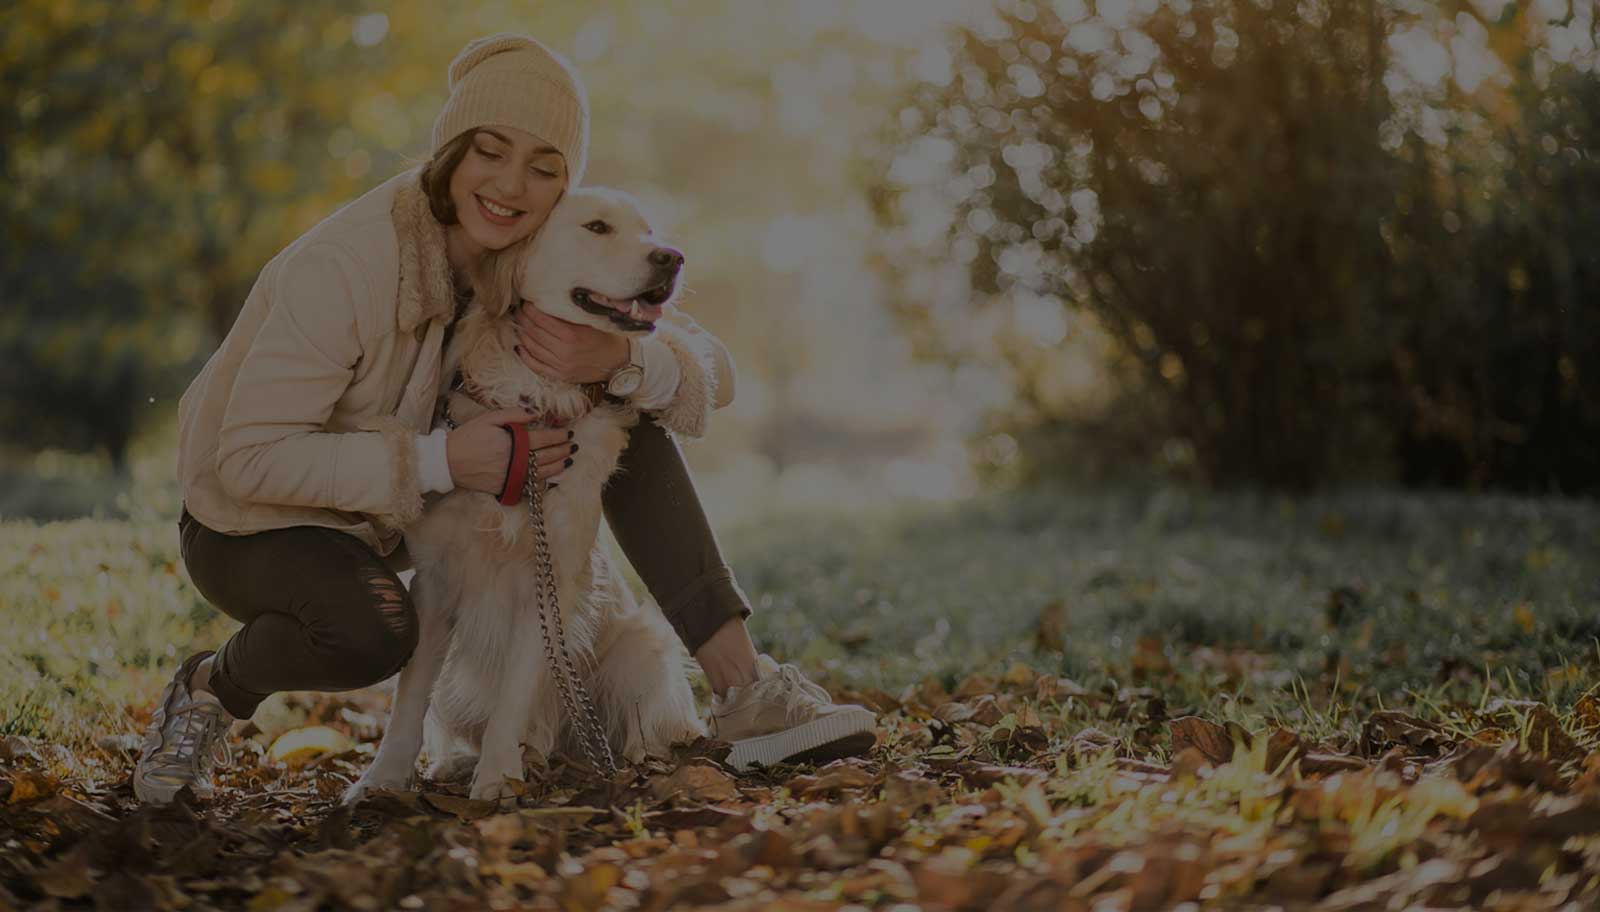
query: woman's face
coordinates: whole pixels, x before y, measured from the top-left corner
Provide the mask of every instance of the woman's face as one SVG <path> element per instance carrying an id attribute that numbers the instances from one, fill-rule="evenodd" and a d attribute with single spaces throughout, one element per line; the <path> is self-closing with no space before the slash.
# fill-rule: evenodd
<path id="1" fill-rule="evenodd" d="M 565 189 L 567 175 L 563 156 L 545 141 L 525 131 L 503 126 L 480 127 L 469 141 L 467 151 L 451 177 L 448 189 L 457 214 L 459 230 L 477 253 L 502 249 L 530 237 L 544 222 Z"/>

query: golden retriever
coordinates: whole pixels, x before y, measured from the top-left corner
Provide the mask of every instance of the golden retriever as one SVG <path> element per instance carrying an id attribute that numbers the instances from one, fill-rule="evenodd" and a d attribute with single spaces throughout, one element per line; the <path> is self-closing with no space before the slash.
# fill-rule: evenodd
<path id="1" fill-rule="evenodd" d="M 614 755 L 633 761 L 704 733 L 686 677 L 687 653 L 658 608 L 638 605 L 598 540 L 602 487 L 613 471 L 639 413 L 615 399 L 593 405 L 583 387 L 535 375 L 513 352 L 517 298 L 555 316 L 618 334 L 649 334 L 678 293 L 682 255 L 658 242 L 635 202 L 625 194 L 599 187 L 568 192 L 524 250 L 502 258 L 499 299 L 481 292 L 461 318 L 445 357 L 445 377 L 459 371 L 465 388 L 449 393 L 449 410 L 458 423 L 491 408 L 518 407 L 568 423 L 581 450 L 542 500 L 567 647 L 598 710 Z M 419 645 L 399 677 L 389 724 L 372 765 L 344 796 L 351 802 L 376 789 L 409 788 L 419 752 L 426 745 L 434 778 L 472 771 L 472 798 L 506 798 L 523 775 L 523 744 L 548 757 L 560 741 L 575 756 L 583 755 L 572 719 L 565 719 L 554 670 L 548 663 L 537 607 L 538 570 L 527 502 L 504 507 L 494 495 L 458 489 L 432 503 L 405 537 L 418 571 L 411 587 L 421 626 Z"/>

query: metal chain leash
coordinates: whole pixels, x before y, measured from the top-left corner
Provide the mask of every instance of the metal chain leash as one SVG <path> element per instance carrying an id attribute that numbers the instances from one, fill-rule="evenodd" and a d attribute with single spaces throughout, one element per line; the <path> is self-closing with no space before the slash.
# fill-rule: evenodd
<path id="1" fill-rule="evenodd" d="M 556 678 L 565 709 L 579 735 L 588 762 L 605 776 L 612 776 L 617 769 L 610 745 L 587 689 L 583 687 L 567 647 L 543 513 L 542 491 L 536 479 L 536 455 L 531 448 L 528 457 L 528 472 L 524 487 L 528 500 L 530 521 L 535 535 L 535 555 L 538 579 L 537 596 L 540 623 L 544 641 L 546 659 Z M 554 615 L 555 640 L 559 645 L 559 657 L 551 636 L 548 617 Z"/>
<path id="2" fill-rule="evenodd" d="M 608 777 L 617 771 L 616 763 L 594 705 L 576 670 L 567 647 L 543 512 L 542 491 L 537 481 L 536 451 L 530 448 L 524 491 L 528 501 L 530 522 L 535 536 L 536 598 L 547 663 L 556 679 L 564 709 L 577 732 L 589 764 Z M 442 418 L 450 429 L 459 427 L 450 414 L 448 392 L 445 398 Z M 459 371 L 452 380 L 450 392 L 460 389 L 464 381 Z M 555 638 L 553 643 L 548 616 L 554 613 Z"/>

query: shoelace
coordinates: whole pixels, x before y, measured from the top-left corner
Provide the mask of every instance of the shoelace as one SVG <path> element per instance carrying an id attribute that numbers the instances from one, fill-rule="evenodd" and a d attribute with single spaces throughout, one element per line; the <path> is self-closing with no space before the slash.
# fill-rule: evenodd
<path id="1" fill-rule="evenodd" d="M 192 700 L 189 704 L 173 711 L 172 718 L 182 717 L 182 727 L 172 742 L 163 746 L 157 756 L 163 768 L 183 767 L 187 768 L 193 765 L 202 744 L 210 741 L 210 760 L 214 763 L 231 764 L 231 750 L 225 737 L 221 737 L 222 719 L 217 710 L 197 700 Z M 200 721 L 197 731 L 194 722 L 198 716 Z"/>
<path id="2" fill-rule="evenodd" d="M 830 702 L 829 696 L 825 690 L 808 680 L 796 665 L 786 663 L 779 666 L 778 673 L 759 680 L 754 686 L 756 694 L 763 697 L 774 690 L 781 689 L 787 694 L 784 703 L 786 717 L 792 718 L 796 708 L 808 699 L 823 704 Z"/>

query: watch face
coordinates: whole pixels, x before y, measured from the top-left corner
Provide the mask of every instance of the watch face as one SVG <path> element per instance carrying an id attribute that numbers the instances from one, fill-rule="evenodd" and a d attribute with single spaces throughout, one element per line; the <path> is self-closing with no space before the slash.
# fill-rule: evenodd
<path id="1" fill-rule="evenodd" d="M 608 385 L 608 393 L 619 396 L 629 396 L 638 388 L 642 381 L 642 371 L 630 366 L 622 369 L 613 377 Z"/>

